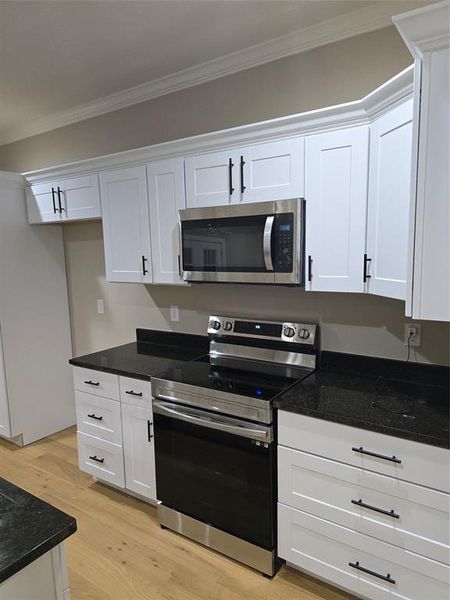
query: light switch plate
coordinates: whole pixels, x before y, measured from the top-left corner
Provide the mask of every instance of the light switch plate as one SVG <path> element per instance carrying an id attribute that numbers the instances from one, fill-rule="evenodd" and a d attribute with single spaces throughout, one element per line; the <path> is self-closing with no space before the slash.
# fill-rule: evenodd
<path id="1" fill-rule="evenodd" d="M 104 300 L 102 299 L 97 299 L 97 313 L 100 314 L 104 314 Z"/>
<path id="2" fill-rule="evenodd" d="M 176 305 L 171 305 L 170 308 L 170 318 L 172 322 L 179 322 L 179 307 Z"/>

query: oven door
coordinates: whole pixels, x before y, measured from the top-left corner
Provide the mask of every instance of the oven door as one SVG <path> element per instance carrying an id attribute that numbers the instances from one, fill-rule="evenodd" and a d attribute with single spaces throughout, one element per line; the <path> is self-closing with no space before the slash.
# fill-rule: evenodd
<path id="1" fill-rule="evenodd" d="M 271 427 L 248 422 L 165 401 L 154 399 L 153 404 L 155 435 L 156 474 L 158 498 L 164 505 L 223 531 L 266 549 L 272 550 L 275 545 L 275 480 L 276 450 Z"/>
<path id="2" fill-rule="evenodd" d="M 297 200 L 199 209 L 188 209 L 180 211 L 182 260 L 183 278 L 188 281 L 255 283 L 276 284 L 274 283 L 297 284 L 302 283 L 301 263 L 303 240 L 301 221 L 301 201 Z"/>

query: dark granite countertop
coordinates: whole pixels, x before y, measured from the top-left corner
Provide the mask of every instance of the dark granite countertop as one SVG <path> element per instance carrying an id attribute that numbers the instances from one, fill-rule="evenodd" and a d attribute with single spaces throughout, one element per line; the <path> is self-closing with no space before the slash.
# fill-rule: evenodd
<path id="1" fill-rule="evenodd" d="M 292 387 L 276 399 L 275 405 L 278 409 L 370 430 L 427 444 L 446 448 L 450 448 L 449 409 L 449 369 L 445 367 L 426 365 L 351 355 L 323 352 L 321 366 L 314 374 Z"/>
<path id="2" fill-rule="evenodd" d="M 137 329 L 137 341 L 83 356 L 74 358 L 69 361 L 72 365 L 140 379 L 149 380 L 170 368 L 179 364 L 199 357 L 209 352 L 209 338 L 205 336 L 141 329 Z"/>
<path id="3" fill-rule="evenodd" d="M 53 548 L 75 532 L 77 528 L 76 520 L 72 517 L 5 480 L 0 478 L 0 584 L 4 581 Z"/>

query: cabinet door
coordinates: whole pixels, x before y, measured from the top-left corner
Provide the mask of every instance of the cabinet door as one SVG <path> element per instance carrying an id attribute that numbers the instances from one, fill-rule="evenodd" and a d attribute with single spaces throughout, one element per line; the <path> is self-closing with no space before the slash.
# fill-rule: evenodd
<path id="1" fill-rule="evenodd" d="M 152 283 L 150 256 L 150 233 L 146 171 L 145 166 L 141 166 L 100 173 L 100 179 L 101 199 L 103 222 L 106 275 L 107 280 L 119 282 L 137 282 Z"/>
<path id="2" fill-rule="evenodd" d="M 311 258 L 311 272 L 305 289 L 321 291 L 364 292 L 363 263 L 365 250 L 368 166 L 368 126 L 362 126 L 349 129 L 310 136 L 306 141 L 306 256 Z"/>
<path id="3" fill-rule="evenodd" d="M 9 409 L 6 381 L 6 377 L 5 373 L 3 351 L 1 333 L 0 329 L 0 436 L 11 437 L 11 433 Z"/>
<path id="4" fill-rule="evenodd" d="M 123 446 L 124 450 L 125 472 L 126 488 L 152 500 L 156 500 L 155 466 L 152 413 L 151 409 L 123 403 L 122 410 Z"/>
<path id="5" fill-rule="evenodd" d="M 183 162 L 182 158 L 158 161 L 147 166 L 147 171 L 149 194 L 149 208 L 153 272 L 153 283 L 176 283 L 185 284 L 180 277 L 180 267 L 179 263 L 180 257 L 179 210 L 185 207 L 185 196 Z"/>
<path id="6" fill-rule="evenodd" d="M 406 300 L 406 283 L 407 279 L 409 215 L 411 188 L 412 107 L 411 99 L 376 120 L 371 127 L 369 181 L 367 252 L 370 262 L 367 291 L 374 294 Z"/>
<path id="7" fill-rule="evenodd" d="M 240 174 L 240 184 L 241 202 L 274 201 L 304 196 L 304 137 L 291 140 L 276 141 L 243 148 L 239 158 Z"/>
<path id="8" fill-rule="evenodd" d="M 185 161 L 186 187 L 186 204 L 188 208 L 218 206 L 239 202 L 239 161 L 240 155 L 237 149 L 189 157 Z"/>
<path id="9" fill-rule="evenodd" d="M 419 138 L 416 221 L 415 226 L 414 276 L 412 318 L 450 321 L 450 237 L 449 232 L 450 206 L 449 195 L 450 129 L 450 50 L 448 46 L 424 53 L 422 68 L 422 97 L 420 109 L 420 125 Z"/>
<path id="10" fill-rule="evenodd" d="M 28 223 L 33 224 L 48 223 L 61 221 L 61 213 L 59 209 L 57 191 L 57 187 L 54 182 L 50 183 L 37 184 L 26 188 L 26 197 L 28 217 Z"/>
<path id="11" fill-rule="evenodd" d="M 93 175 L 68 179 L 57 183 L 60 189 L 61 204 L 63 211 L 62 215 L 64 220 L 68 221 L 101 218 L 100 197 L 98 175 L 93 173 Z"/>

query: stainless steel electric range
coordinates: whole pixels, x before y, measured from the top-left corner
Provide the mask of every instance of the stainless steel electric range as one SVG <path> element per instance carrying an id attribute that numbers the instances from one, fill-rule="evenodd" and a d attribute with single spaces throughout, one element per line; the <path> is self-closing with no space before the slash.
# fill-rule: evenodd
<path id="1" fill-rule="evenodd" d="M 307 324 L 273 322 L 211 316 L 208 323 L 210 350 L 208 355 L 169 370 L 161 378 L 152 380 L 158 513 L 161 526 L 182 534 L 271 576 L 276 572 L 276 431 L 272 401 L 290 386 L 311 374 L 315 370 L 318 353 L 318 326 Z"/>

